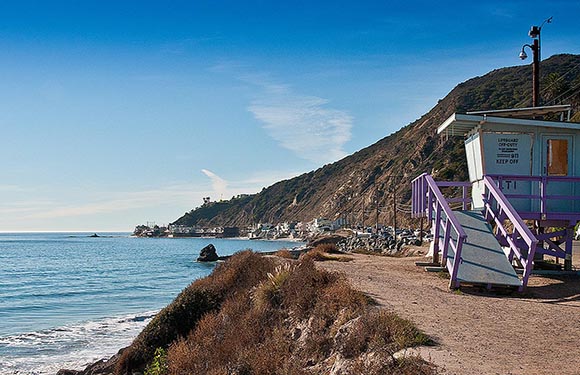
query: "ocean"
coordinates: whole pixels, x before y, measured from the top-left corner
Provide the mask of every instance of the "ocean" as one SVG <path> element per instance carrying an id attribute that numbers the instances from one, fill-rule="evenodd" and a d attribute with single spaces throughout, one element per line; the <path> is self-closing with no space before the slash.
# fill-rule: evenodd
<path id="1" fill-rule="evenodd" d="M 178 293 L 196 279 L 207 276 L 212 270 L 216 263 L 195 263 L 201 249 L 209 243 L 214 244 L 219 255 L 230 255 L 240 250 L 251 248 L 255 251 L 267 251 L 298 246 L 302 243 L 283 241 L 250 241 L 242 239 L 184 238 L 135 238 L 126 233 L 100 233 L 98 238 L 88 237 L 93 233 L 0 233 L 0 375 L 15 374 L 54 374 L 61 368 L 82 369 L 88 364 L 111 356 L 131 342 L 158 311 L 172 301 Z"/>

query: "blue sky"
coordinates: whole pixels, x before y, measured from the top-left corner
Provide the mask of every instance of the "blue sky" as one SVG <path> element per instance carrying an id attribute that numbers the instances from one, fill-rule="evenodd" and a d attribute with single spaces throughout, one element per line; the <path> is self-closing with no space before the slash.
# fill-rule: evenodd
<path id="1" fill-rule="evenodd" d="M 544 27 L 542 35 L 543 58 L 559 53 L 580 53 L 580 35 L 577 28 L 578 1 L 498 1 L 476 2 L 454 1 L 286 1 L 21 1 L 0 1 L 0 131 L 0 231 L 131 231 L 135 225 L 149 221 L 168 223 L 202 202 L 202 197 L 230 199 L 235 194 L 257 192 L 277 181 L 304 173 L 341 158 L 371 144 L 423 115 L 458 83 L 497 68 L 529 63 L 517 59 L 522 44 L 531 42 L 527 30 L 552 15 L 555 21 Z"/>

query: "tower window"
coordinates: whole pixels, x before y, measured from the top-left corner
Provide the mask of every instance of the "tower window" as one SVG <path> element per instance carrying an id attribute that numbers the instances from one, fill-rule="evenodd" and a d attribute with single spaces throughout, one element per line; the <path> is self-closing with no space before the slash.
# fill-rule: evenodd
<path id="1" fill-rule="evenodd" d="M 568 140 L 562 139 L 549 139 L 547 142 L 547 176 L 568 176 Z"/>

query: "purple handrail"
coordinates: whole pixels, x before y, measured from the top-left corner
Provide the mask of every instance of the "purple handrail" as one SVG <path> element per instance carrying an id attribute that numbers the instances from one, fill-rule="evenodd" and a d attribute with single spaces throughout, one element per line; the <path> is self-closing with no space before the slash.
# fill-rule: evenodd
<path id="1" fill-rule="evenodd" d="M 433 214 L 435 214 L 434 227 L 433 263 L 437 263 L 438 254 L 440 250 L 442 254 L 441 262 L 446 266 L 450 274 L 450 288 L 457 288 L 459 285 L 457 278 L 459 266 L 462 260 L 461 256 L 462 246 L 467 236 L 458 221 L 453 212 L 449 206 L 448 202 L 441 192 L 438 185 L 430 175 L 424 173 L 413 180 L 412 183 L 413 197 L 412 202 L 412 217 L 424 217 L 428 216 L 431 221 L 433 218 Z M 464 183 L 450 183 L 444 182 L 439 186 L 464 186 Z M 452 248 L 454 252 L 454 258 L 452 263 L 447 256 L 449 248 Z M 443 227 L 443 245 L 440 241 L 441 227 Z M 468 195 L 464 192 L 464 196 Z"/>
<path id="2" fill-rule="evenodd" d="M 412 185 L 413 192 L 412 199 L 412 218 L 428 217 L 431 219 L 430 213 L 426 209 L 429 205 L 429 197 L 426 192 L 426 183 L 423 177 L 428 174 L 424 173 L 413 180 Z M 469 190 L 472 186 L 470 182 L 440 181 L 435 181 L 436 185 L 439 187 L 462 187 L 462 196 L 455 198 L 445 198 L 448 204 L 457 203 L 461 203 L 462 210 L 468 210 L 471 203 L 471 198 L 469 195 Z"/>
<path id="3" fill-rule="evenodd" d="M 497 227 L 497 235 L 504 240 L 509 245 L 510 249 L 506 255 L 511 262 L 515 255 L 524 268 L 524 273 L 522 279 L 522 289 L 526 287 L 528 279 L 531 273 L 533 266 L 534 255 L 538 241 L 513 207 L 506 197 L 501 191 L 491 176 L 484 176 L 484 203 L 485 217 L 488 222 L 493 221 Z M 505 219 L 509 219 L 513 226 L 513 231 L 511 234 L 503 223 Z M 520 251 L 519 245 L 523 242 L 527 248 L 527 257 Z"/>
<path id="4" fill-rule="evenodd" d="M 515 181 L 533 182 L 538 183 L 538 194 L 504 194 L 506 198 L 535 200 L 539 201 L 539 213 L 544 214 L 553 213 L 551 214 L 565 213 L 569 212 L 555 212 L 557 211 L 547 209 L 547 202 L 554 200 L 568 200 L 573 201 L 580 200 L 580 196 L 576 194 L 568 195 L 547 195 L 547 186 L 551 183 L 562 183 L 566 182 L 572 184 L 576 184 L 576 190 L 580 189 L 580 177 L 568 176 L 544 176 L 500 175 L 487 175 L 498 182 L 500 190 L 504 180 Z"/>
<path id="5" fill-rule="evenodd" d="M 445 181 L 444 181 L 437 181 L 436 184 L 440 187 L 462 187 L 462 196 L 458 198 L 446 198 L 448 203 L 462 203 L 462 210 L 467 210 L 469 205 L 471 204 L 471 198 L 468 193 L 469 189 L 472 186 L 470 182 Z"/>

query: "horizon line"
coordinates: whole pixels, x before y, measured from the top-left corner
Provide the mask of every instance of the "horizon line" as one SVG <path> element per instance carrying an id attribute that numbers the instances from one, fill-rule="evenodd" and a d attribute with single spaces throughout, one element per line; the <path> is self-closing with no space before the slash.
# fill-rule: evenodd
<path id="1" fill-rule="evenodd" d="M 132 233 L 132 231 L 124 230 L 16 230 L 10 231 L 0 230 L 0 234 L 21 233 Z"/>

